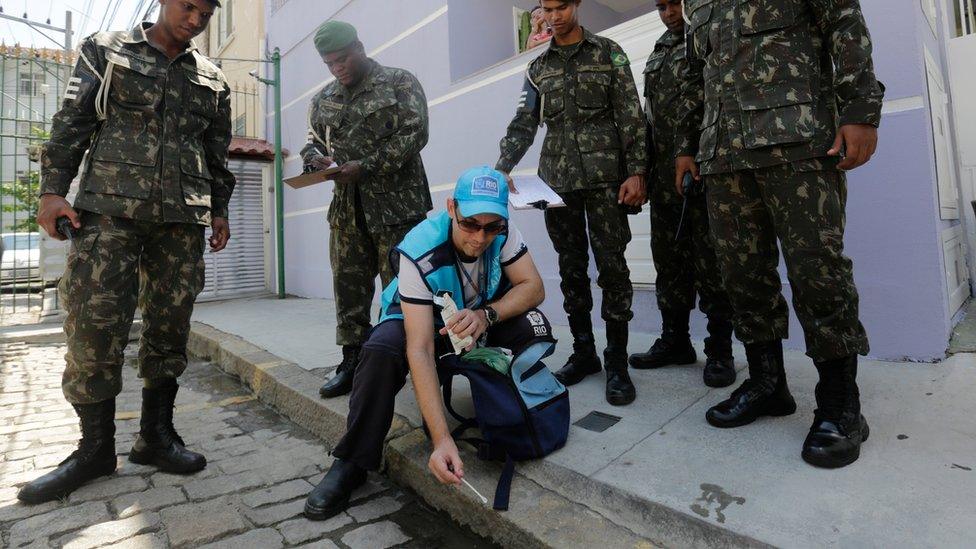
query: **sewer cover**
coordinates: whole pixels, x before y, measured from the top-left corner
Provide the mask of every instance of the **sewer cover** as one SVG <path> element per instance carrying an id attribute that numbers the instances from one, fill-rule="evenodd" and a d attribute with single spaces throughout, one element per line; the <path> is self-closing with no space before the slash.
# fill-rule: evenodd
<path id="1" fill-rule="evenodd" d="M 599 433 L 605 431 L 620 421 L 621 417 L 616 416 L 596 411 L 592 411 L 582 418 L 573 423 L 575 425 L 584 429 Z"/>

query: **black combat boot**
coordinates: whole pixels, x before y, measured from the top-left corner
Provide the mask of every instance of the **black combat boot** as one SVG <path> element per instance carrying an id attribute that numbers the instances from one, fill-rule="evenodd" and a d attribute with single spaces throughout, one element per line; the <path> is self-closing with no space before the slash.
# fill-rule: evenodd
<path id="1" fill-rule="evenodd" d="M 751 423 L 761 416 L 785 416 L 795 412 L 796 404 L 788 389 L 785 373 L 782 344 L 781 340 L 760 343 L 746 344 L 746 351 L 750 377 L 724 401 L 709 409 L 706 414 L 707 421 L 713 426 L 723 428 L 737 427 Z"/>
<path id="2" fill-rule="evenodd" d="M 592 328 L 592 322 L 588 313 L 584 316 L 578 315 L 570 315 L 569 320 L 570 328 L 574 339 L 573 346 L 574 351 L 563 367 L 554 374 L 557 380 L 567 387 L 577 384 L 587 376 L 601 372 L 602 367 L 596 351 Z"/>
<path id="3" fill-rule="evenodd" d="M 636 390 L 629 376 L 627 365 L 628 322 L 606 322 L 607 336 L 607 346 L 604 352 L 604 363 L 607 377 L 606 384 L 606 399 L 609 404 L 616 406 L 622 406 L 632 403 L 636 397 Z"/>
<path id="4" fill-rule="evenodd" d="M 860 410 L 859 390 L 856 383 L 857 367 L 857 356 L 853 355 L 845 358 L 815 363 L 821 378 L 815 389 L 817 405 L 814 422 L 803 444 L 802 456 L 805 461 L 815 466 L 827 468 L 839 468 L 850 464 L 858 459 L 861 445 L 869 437 L 869 427 Z"/>
<path id="5" fill-rule="evenodd" d="M 355 372 L 359 359 L 361 350 L 361 346 L 355 345 L 346 345 L 342 347 L 343 356 L 343 360 L 336 368 L 334 377 L 325 383 L 319 390 L 320 394 L 323 398 L 331 398 L 347 394 L 351 391 L 354 379 Z"/>
<path id="6" fill-rule="evenodd" d="M 310 520 L 325 520 L 334 516 L 348 508 L 351 494 L 358 487 L 365 483 L 367 476 L 367 471 L 352 463 L 336 458 L 326 475 L 307 497 L 303 514 Z"/>
<path id="7" fill-rule="evenodd" d="M 697 355 L 690 339 L 689 330 L 689 323 L 690 311 L 684 310 L 662 310 L 662 332 L 661 337 L 657 339 L 646 353 L 638 353 L 630 356 L 629 361 L 630 366 L 636 369 L 652 369 L 672 365 L 681 365 L 692 364 L 697 361 Z"/>
<path id="8" fill-rule="evenodd" d="M 152 465 L 165 472 L 180 474 L 191 474 L 206 468 L 206 458 L 202 455 L 186 449 L 185 444 L 176 431 L 173 422 L 174 404 L 179 387 L 175 378 L 163 378 L 154 380 L 145 380 L 146 385 L 142 390 L 142 409 L 140 421 L 140 432 L 129 454 L 129 462 L 145 465 Z"/>
<path id="9" fill-rule="evenodd" d="M 85 483 L 96 478 L 112 474 L 117 468 L 114 434 L 115 399 L 110 399 L 96 404 L 77 404 L 73 405 L 79 418 L 82 435 L 77 449 L 54 470 L 34 480 L 21 488 L 17 496 L 20 501 L 30 504 L 36 504 L 65 497 Z"/>
<path id="10" fill-rule="evenodd" d="M 732 385 L 736 379 L 736 372 L 733 357 L 731 340 L 733 329 L 731 321 L 726 317 L 711 315 L 708 319 L 707 327 L 709 335 L 705 340 L 704 349 L 707 358 L 703 374 L 703 379 L 706 386 L 713 387 L 726 387 Z"/>

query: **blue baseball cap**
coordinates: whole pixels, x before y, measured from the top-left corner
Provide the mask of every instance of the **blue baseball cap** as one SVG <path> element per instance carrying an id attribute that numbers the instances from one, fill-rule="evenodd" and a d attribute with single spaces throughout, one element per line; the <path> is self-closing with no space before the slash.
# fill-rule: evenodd
<path id="1" fill-rule="evenodd" d="M 509 216 L 508 207 L 508 199 L 509 191 L 505 175 L 489 166 L 482 166 L 467 170 L 459 178 L 455 187 L 454 196 L 463 217 L 472 217 L 479 214 L 496 214 L 507 220 Z"/>

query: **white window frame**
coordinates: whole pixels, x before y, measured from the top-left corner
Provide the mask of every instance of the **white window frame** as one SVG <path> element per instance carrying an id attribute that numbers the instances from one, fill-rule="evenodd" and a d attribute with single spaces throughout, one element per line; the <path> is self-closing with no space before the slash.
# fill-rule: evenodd
<path id="1" fill-rule="evenodd" d="M 952 17 L 953 37 L 967 36 L 972 34 L 976 34 L 976 0 L 952 0 L 955 4 Z"/>
<path id="2" fill-rule="evenodd" d="M 926 17 L 933 34 L 937 34 L 937 11 L 936 0 L 919 0 L 922 10 Z"/>
<path id="3" fill-rule="evenodd" d="M 234 38 L 234 0 L 223 0 L 223 6 L 219 9 L 215 15 L 216 20 L 215 31 L 215 40 L 216 50 L 220 50 Z"/>
<path id="4" fill-rule="evenodd" d="M 18 93 L 22 96 L 27 96 L 36 97 L 42 94 L 43 87 L 46 83 L 46 74 L 42 72 L 18 72 Z M 29 84 L 30 90 L 25 90 L 25 84 Z"/>

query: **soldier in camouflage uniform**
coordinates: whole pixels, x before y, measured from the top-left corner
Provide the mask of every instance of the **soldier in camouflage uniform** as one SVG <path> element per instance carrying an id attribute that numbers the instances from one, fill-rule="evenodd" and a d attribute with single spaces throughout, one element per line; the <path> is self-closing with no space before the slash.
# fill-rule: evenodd
<path id="1" fill-rule="evenodd" d="M 322 169 L 334 162 L 342 169 L 335 177 L 334 193 L 328 214 L 330 229 L 330 257 L 337 314 L 336 342 L 343 347 L 343 358 L 334 375 L 319 391 L 324 398 L 347 394 L 351 389 L 362 345 L 370 328 L 370 310 L 374 294 L 375 279 L 378 273 L 384 288 L 395 277 L 389 259 L 390 252 L 432 207 L 428 184 L 420 153 L 428 139 L 427 101 L 420 82 L 406 70 L 381 66 L 367 56 L 354 28 L 346 23 L 330 20 L 321 26 L 315 36 L 316 48 L 336 79 L 313 98 L 309 118 L 309 142 L 302 151 L 306 171 Z"/>
<path id="2" fill-rule="evenodd" d="M 845 171 L 867 163 L 875 150 L 884 88 L 874 77 L 870 37 L 858 1 L 794 0 L 685 0 L 693 53 L 705 81 L 705 104 L 697 158 L 678 157 L 677 178 L 699 161 L 705 182 L 711 230 L 733 308 L 737 337 L 746 344 L 750 378 L 730 398 L 707 411 L 707 420 L 717 427 L 737 427 L 764 415 L 779 416 L 793 413 L 796 405 L 786 385 L 781 340 L 787 337 L 788 311 L 777 269 L 779 248 L 783 251 L 796 314 L 803 328 L 809 354 L 821 375 L 816 389 L 817 411 L 801 454 L 806 461 L 820 467 L 842 467 L 856 460 L 869 429 L 861 411 L 856 381 L 857 355 L 868 353 L 868 340 L 858 317 L 858 295 L 853 281 L 851 260 L 843 255 L 846 191 Z M 692 136 L 700 132 L 688 123 L 681 133 Z"/>
<path id="3" fill-rule="evenodd" d="M 144 386 L 139 436 L 129 454 L 129 460 L 175 473 L 193 473 L 206 467 L 205 456 L 187 450 L 172 424 L 178 377 L 187 366 L 186 348 L 194 300 L 204 285 L 204 226 L 212 224 L 211 250 L 220 251 L 229 240 L 228 204 L 236 180 L 225 166 L 230 138 L 230 90 L 220 70 L 193 46 L 191 39 L 204 30 L 219 1 L 189 0 L 182 2 L 163 2 L 158 22 L 139 26 L 130 31 L 97 33 L 85 39 L 42 157 L 41 202 L 37 220 L 50 235 L 60 239 L 54 225 L 61 216 L 71 219 L 74 236 L 60 290 L 67 315 L 64 327 L 68 342 L 62 391 L 81 419 L 82 436 L 78 449 L 53 471 L 25 486 L 17 496 L 24 502 L 37 503 L 63 497 L 88 480 L 116 471 L 114 436 L 115 399 L 121 389 L 123 355 L 137 303 L 144 313 L 138 363 Z M 73 208 L 64 199 L 88 149 L 88 157 L 81 179 L 81 188 Z"/>
<path id="4" fill-rule="evenodd" d="M 555 375 L 566 385 L 572 385 L 602 369 L 595 348 L 590 314 L 593 305 L 588 274 L 589 250 L 594 254 L 599 274 L 597 282 L 603 292 L 602 317 L 606 323 L 608 341 L 604 356 L 607 379 L 606 397 L 609 403 L 620 406 L 632 402 L 637 394 L 627 372 L 627 342 L 633 292 L 624 252 L 631 237 L 626 207 L 638 207 L 647 199 L 643 175 L 646 169 L 645 124 L 628 58 L 618 44 L 582 29 L 577 18 L 580 0 L 542 0 L 541 5 L 555 36 L 551 44 L 529 67 L 521 102 L 501 144 L 501 153 L 495 169 L 508 174 L 530 148 L 540 123 L 547 126 L 538 175 L 560 195 L 567 206 L 546 210 L 546 226 L 558 256 L 564 304 L 574 339 L 574 352 L 565 366 Z"/>
<path id="5" fill-rule="evenodd" d="M 691 364 L 696 362 L 697 356 L 689 336 L 689 315 L 695 305 L 696 291 L 700 299 L 700 309 L 708 316 L 708 333 L 704 348 L 707 359 L 703 373 L 704 384 L 713 387 L 724 387 L 733 384 L 736 378 L 731 345 L 732 326 L 729 300 L 724 290 L 709 232 L 705 199 L 701 192 L 691 193 L 682 200 L 675 190 L 675 156 L 692 154 L 697 147 L 675 141 L 675 128 L 679 125 L 678 112 L 700 119 L 703 105 L 703 85 L 701 72 L 693 73 L 686 58 L 681 0 L 656 0 L 656 7 L 668 29 L 658 40 L 644 70 L 645 108 L 649 124 L 649 154 L 653 172 L 649 186 L 652 254 L 656 271 L 656 296 L 662 319 L 662 334 L 648 351 L 630 356 L 630 366 L 639 369 L 656 368 L 674 364 Z M 689 105 L 678 105 L 685 100 Z"/>

